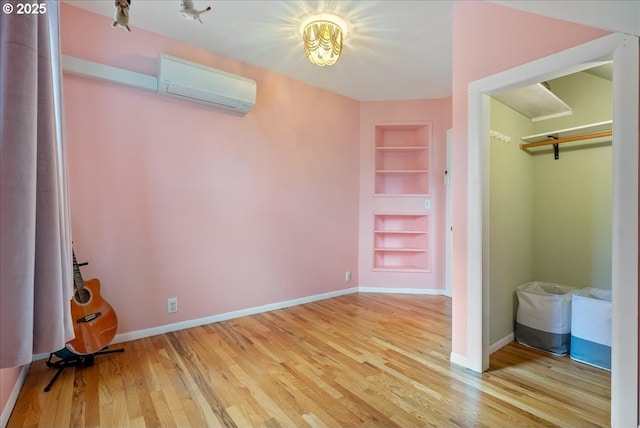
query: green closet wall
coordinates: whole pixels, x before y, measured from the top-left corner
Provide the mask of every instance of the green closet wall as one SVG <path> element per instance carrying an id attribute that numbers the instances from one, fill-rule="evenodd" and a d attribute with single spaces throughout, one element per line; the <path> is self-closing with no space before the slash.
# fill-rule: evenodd
<path id="1" fill-rule="evenodd" d="M 591 286 L 610 289 L 611 267 L 611 200 L 612 190 L 611 147 L 610 140 L 604 139 L 560 145 L 560 159 L 554 160 L 552 146 L 534 149 L 529 153 L 519 150 L 520 137 L 612 119 L 611 81 L 583 72 L 550 81 L 551 90 L 573 108 L 573 115 L 535 122 L 495 100 L 491 101 L 491 129 L 511 137 L 510 143 L 491 138 L 490 207 L 490 343 L 494 343 L 512 333 L 516 310 L 515 289 L 518 285 L 531 281 L 557 282 L 581 288 Z"/>
<path id="2" fill-rule="evenodd" d="M 542 153 L 533 155 L 534 245 L 533 273 L 536 280 L 564 283 L 580 288 L 591 286 L 610 289 L 611 269 L 612 158 L 611 138 L 560 144 L 560 159 L 554 160 L 553 155 Z M 610 81 L 582 72 L 550 82 L 553 92 L 572 107 L 573 114 L 565 117 L 534 123 L 534 134 L 612 119 L 612 97 Z"/>

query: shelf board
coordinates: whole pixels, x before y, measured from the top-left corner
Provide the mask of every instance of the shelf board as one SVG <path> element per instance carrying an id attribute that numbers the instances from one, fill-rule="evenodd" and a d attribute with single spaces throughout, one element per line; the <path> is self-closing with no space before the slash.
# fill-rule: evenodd
<path id="1" fill-rule="evenodd" d="M 396 266 L 392 267 L 374 267 L 373 269 L 374 271 L 397 272 L 430 272 L 431 270 L 429 269 L 416 266 L 400 266 L 394 267 Z"/>
<path id="2" fill-rule="evenodd" d="M 373 197 L 389 197 L 393 198 L 398 197 L 415 197 L 413 198 L 421 197 L 419 198 L 429 197 L 429 193 L 374 193 Z"/>
<path id="3" fill-rule="evenodd" d="M 522 137 L 521 140 L 530 143 L 549 140 L 550 138 L 557 139 L 572 137 L 583 134 L 587 134 L 604 131 L 608 131 L 612 129 L 612 120 L 599 122 L 586 125 L 563 129 Z"/>
<path id="4" fill-rule="evenodd" d="M 374 248 L 374 251 L 379 252 L 427 252 L 430 250 L 423 248 Z"/>
<path id="5" fill-rule="evenodd" d="M 427 173 L 430 171 L 426 170 L 423 170 L 419 169 L 413 170 L 405 169 L 407 170 L 402 169 L 400 170 L 378 170 L 374 171 L 377 173 L 388 174 L 416 174 Z"/>
<path id="6" fill-rule="evenodd" d="M 385 151 L 410 151 L 423 150 L 427 150 L 430 148 L 426 146 L 396 146 L 398 147 L 390 146 L 376 146 L 375 148 L 376 150 Z"/>
<path id="7" fill-rule="evenodd" d="M 398 231 L 390 230 L 374 230 L 374 233 L 381 234 L 427 234 L 430 232 L 426 231 L 422 231 L 406 230 L 396 230 Z"/>

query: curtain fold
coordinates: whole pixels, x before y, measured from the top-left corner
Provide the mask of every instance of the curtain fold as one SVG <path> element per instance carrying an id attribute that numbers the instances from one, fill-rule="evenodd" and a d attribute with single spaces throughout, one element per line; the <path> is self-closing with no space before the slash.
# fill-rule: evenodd
<path id="1" fill-rule="evenodd" d="M 33 354 L 47 353 L 59 350 L 73 337 L 73 327 L 70 318 L 70 299 L 73 291 L 70 225 L 62 115 L 59 22 L 59 4 L 55 1 L 46 1 L 46 13 L 35 15 L 16 15 L 17 2 L 4 2 L 14 5 L 13 13 L 0 13 L 0 368 L 13 367 L 31 362 Z"/>

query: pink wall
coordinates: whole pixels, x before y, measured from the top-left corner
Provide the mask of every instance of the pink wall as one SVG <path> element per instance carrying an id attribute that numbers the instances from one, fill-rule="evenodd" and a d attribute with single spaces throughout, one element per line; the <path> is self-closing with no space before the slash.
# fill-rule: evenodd
<path id="1" fill-rule="evenodd" d="M 110 27 L 111 20 L 62 3 L 61 10 L 63 54 L 151 75 L 155 74 L 157 55 L 162 52 L 255 79 L 259 87 L 256 107 L 245 116 L 166 98 L 149 92 L 65 74 L 65 106 L 74 244 L 79 261 L 91 262 L 81 269 L 85 278 L 98 277 L 102 283 L 102 296 L 114 306 L 119 318 L 118 334 L 358 286 L 358 230 L 360 103 L 356 101 L 139 29 L 131 33 Z M 368 109 L 432 122 L 439 154 L 433 165 L 444 169 L 444 131 L 451 126 L 451 99 L 371 104 Z M 1 370 L 0 406 L 3 410 L 19 373 L 19 368 Z M 166 298 L 179 297 L 179 313 L 166 314 Z M 344 283 L 344 271 L 352 271 L 352 282 Z M 426 288 L 436 287 L 439 280 L 435 279 Z"/>
<path id="2" fill-rule="evenodd" d="M 345 288 L 343 276 L 346 269 L 357 273 L 359 144 L 359 102 L 139 29 L 130 34 L 110 27 L 111 20 L 62 4 L 63 53 L 153 75 L 157 55 L 163 52 L 255 79 L 258 84 L 258 101 L 253 111 L 242 117 L 142 91 L 71 76 L 65 77 L 65 99 L 72 205 L 74 246 L 79 259 L 91 262 L 83 270 L 84 276 L 101 278 L 104 297 L 116 308 L 122 333 Z M 602 36 L 603 31 L 530 14 L 486 2 L 457 2 L 454 11 L 452 124 L 454 129 L 454 190 L 453 353 L 466 355 L 466 217 L 466 185 L 467 83 Z M 2 370 L 0 405 L 4 406 L 18 369 Z M 179 297 L 180 312 L 166 315 L 166 298 Z M 325 122 L 334 124 L 332 131 L 316 124 Z"/>
<path id="3" fill-rule="evenodd" d="M 365 102 L 361 103 L 360 126 L 360 229 L 359 285 L 365 287 L 373 287 L 407 289 L 444 290 L 444 254 L 445 194 L 444 177 L 446 150 L 446 130 L 451 127 L 451 98 L 441 99 L 375 102 Z M 430 122 L 432 136 L 430 152 L 430 193 L 428 197 L 395 198 L 381 198 L 373 196 L 375 185 L 375 124 L 406 123 Z M 429 215 L 431 226 L 430 243 L 431 271 L 427 273 L 389 272 L 373 271 L 373 212 L 401 212 L 424 213 Z M 431 209 L 424 210 L 424 199 L 431 199 Z"/>
<path id="4" fill-rule="evenodd" d="M 356 272 L 358 235 L 359 102 L 139 29 L 131 33 L 110 27 L 110 19 L 62 4 L 62 41 L 64 54 L 154 75 L 156 57 L 163 52 L 257 80 L 258 94 L 255 108 L 245 116 L 168 98 L 153 93 L 89 79 L 66 75 L 64 84 L 74 247 L 79 260 L 91 262 L 83 271 L 84 278 L 97 277 L 102 281 L 102 296 L 114 306 L 119 319 L 118 334 L 344 289 L 358 283 L 355 276 L 352 283 L 344 283 L 345 270 Z M 166 309 L 168 297 L 179 297 L 179 313 L 167 314 Z"/>
<path id="5" fill-rule="evenodd" d="M 456 2 L 454 6 L 453 26 L 453 157 L 455 176 L 453 182 L 454 206 L 453 278 L 452 339 L 452 352 L 462 356 L 466 355 L 467 315 L 466 284 L 467 268 L 467 216 L 475 214 L 467 212 L 467 95 L 468 83 L 606 35 L 604 31 L 528 13 L 486 2 Z"/>

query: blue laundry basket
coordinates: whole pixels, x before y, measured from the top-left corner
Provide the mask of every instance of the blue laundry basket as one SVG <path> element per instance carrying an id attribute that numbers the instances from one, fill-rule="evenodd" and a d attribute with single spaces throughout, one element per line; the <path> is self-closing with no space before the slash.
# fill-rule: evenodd
<path id="1" fill-rule="evenodd" d="M 572 296 L 572 324 L 570 351 L 570 357 L 575 360 L 611 371 L 611 290 L 590 287 L 576 291 Z"/>

